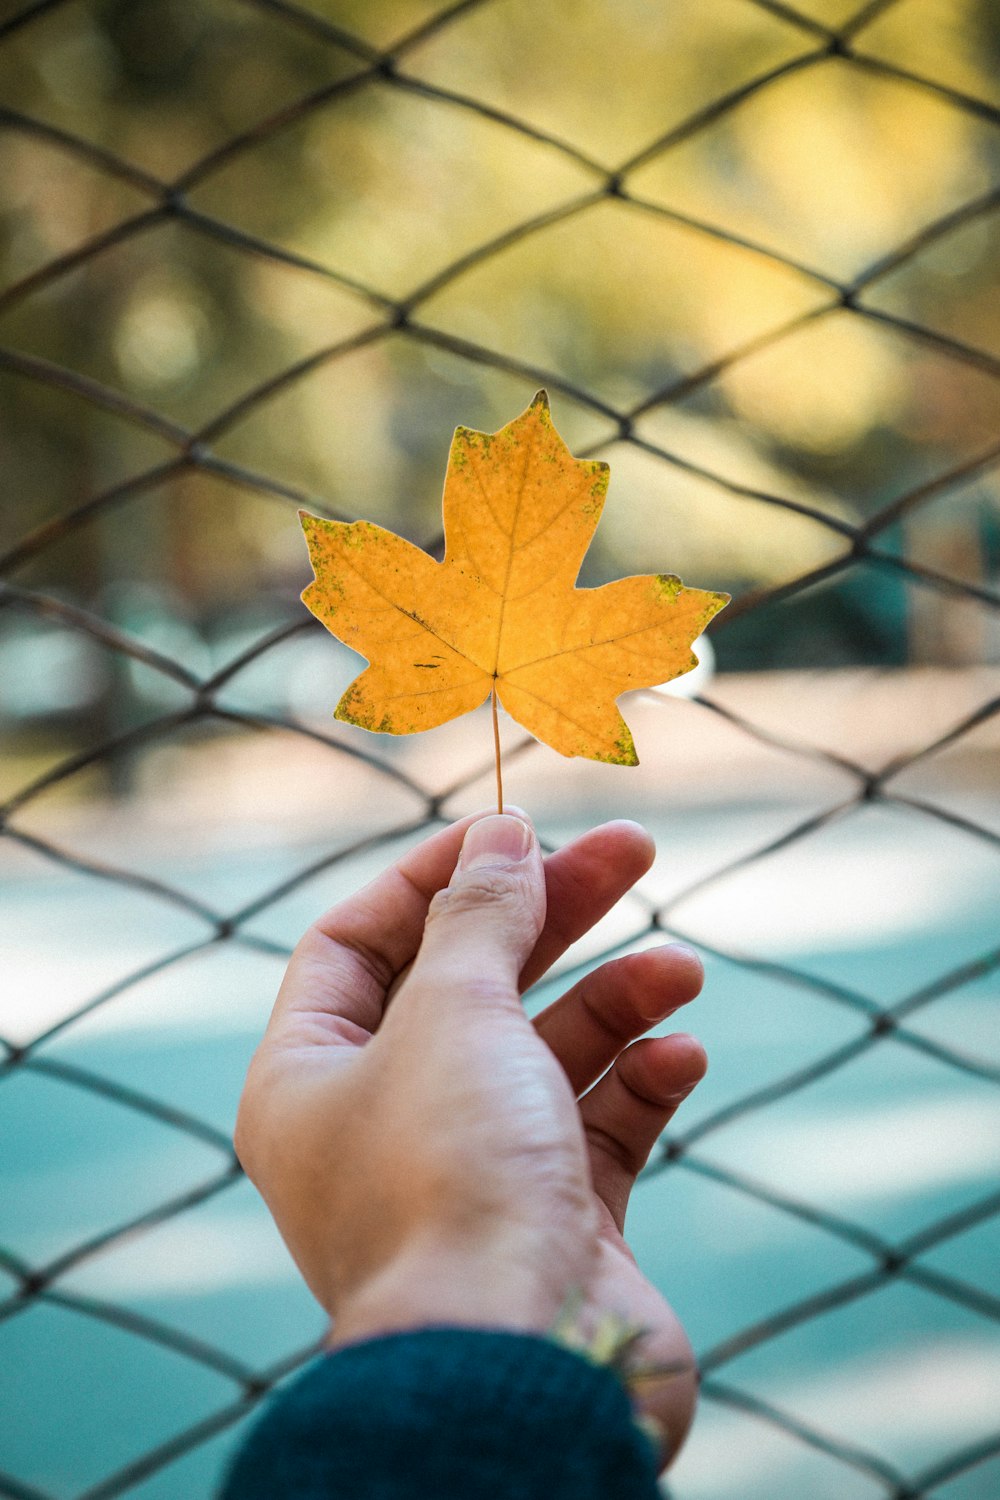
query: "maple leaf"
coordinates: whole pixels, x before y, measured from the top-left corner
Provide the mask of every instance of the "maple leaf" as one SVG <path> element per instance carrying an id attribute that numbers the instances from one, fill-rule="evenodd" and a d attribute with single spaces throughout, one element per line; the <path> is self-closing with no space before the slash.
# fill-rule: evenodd
<path id="1" fill-rule="evenodd" d="M 493 435 L 459 427 L 454 434 L 444 489 L 445 556 L 442 562 L 391 532 L 369 522 L 340 523 L 300 513 L 316 578 L 301 595 L 306 606 L 337 637 L 371 663 L 349 687 L 336 707 L 336 717 L 375 732 L 405 734 L 432 728 L 479 706 L 493 692 L 513 719 L 560 753 L 622 764 L 638 763 L 632 736 L 615 703 L 621 693 L 666 682 L 698 665 L 690 645 L 730 596 L 686 587 L 673 575 L 637 575 L 595 588 L 576 588 L 576 578 L 603 508 L 610 470 L 605 463 L 574 459 L 555 429 L 544 390 L 525 412 Z"/>

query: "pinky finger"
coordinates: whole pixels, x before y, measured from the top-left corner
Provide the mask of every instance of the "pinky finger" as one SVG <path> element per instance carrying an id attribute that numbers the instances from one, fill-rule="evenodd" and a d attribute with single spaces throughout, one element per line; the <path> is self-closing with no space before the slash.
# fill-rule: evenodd
<path id="1" fill-rule="evenodd" d="M 682 1102 L 706 1073 L 707 1060 L 700 1042 L 684 1033 L 641 1040 L 624 1050 L 611 1068 L 580 1102 L 581 1117 L 589 1147 L 594 1188 L 622 1232 L 631 1189 L 656 1142 Z"/>

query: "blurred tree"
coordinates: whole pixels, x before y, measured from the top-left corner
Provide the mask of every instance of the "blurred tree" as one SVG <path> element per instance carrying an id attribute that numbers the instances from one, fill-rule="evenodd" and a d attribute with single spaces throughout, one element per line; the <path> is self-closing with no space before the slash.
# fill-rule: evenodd
<path id="1" fill-rule="evenodd" d="M 737 589 L 773 587 L 848 553 L 843 530 L 988 447 L 1000 422 L 1000 299 L 997 295 L 1000 158 L 996 118 L 974 102 L 996 100 L 997 11 L 984 0 L 897 0 L 850 39 L 851 56 L 830 56 L 821 28 L 845 19 L 803 4 L 799 23 L 746 0 L 685 0 L 666 11 L 587 0 L 489 0 L 407 42 L 438 8 L 411 0 L 373 7 L 341 0 L 306 7 L 250 0 L 67 0 L 0 34 L 0 174 L 7 187 L 0 210 L 0 438 L 5 454 L 4 545 L 120 484 L 122 497 L 17 568 L 16 580 L 67 595 L 151 639 L 182 628 L 218 636 L 250 597 L 270 620 L 294 618 L 306 566 L 291 510 L 299 499 L 343 516 L 365 515 L 431 543 L 452 425 L 500 426 L 548 379 L 569 441 L 612 462 L 609 517 L 586 576 L 591 583 L 628 564 L 682 568 L 695 584 Z M 873 568 L 719 630 L 722 667 L 966 659 L 990 641 L 983 627 L 943 628 L 948 602 Z M 980 585 L 996 580 L 996 481 L 982 473 L 976 509 L 918 507 L 886 550 Z"/>

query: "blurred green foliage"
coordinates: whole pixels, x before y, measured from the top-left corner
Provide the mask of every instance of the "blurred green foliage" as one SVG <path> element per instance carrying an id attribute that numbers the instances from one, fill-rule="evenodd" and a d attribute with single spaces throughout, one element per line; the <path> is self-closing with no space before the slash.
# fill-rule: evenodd
<path id="1" fill-rule="evenodd" d="M 298 499 L 347 518 L 366 515 L 426 544 L 435 538 L 446 451 L 456 422 L 492 429 L 512 417 L 544 380 L 566 439 L 612 463 L 611 496 L 585 582 L 628 571 L 673 569 L 701 587 L 773 588 L 844 556 L 851 540 L 795 506 L 854 525 L 984 451 L 1000 428 L 999 10 L 987 0 L 899 0 L 876 8 L 838 56 L 824 35 L 859 8 L 842 0 L 801 0 L 785 14 L 753 0 L 678 0 L 669 6 L 578 0 L 481 0 L 434 27 L 440 3 L 352 0 L 64 0 L 0 34 L 2 274 L 0 396 L 4 547 L 105 490 L 179 458 L 188 437 L 206 431 L 195 461 L 97 511 L 14 570 L 13 581 L 70 599 L 150 640 L 197 654 L 196 641 L 296 617 L 307 568 L 293 512 Z M 979 659 L 1000 654 L 995 611 L 863 565 L 718 631 L 723 667 Z M 884 551 L 981 588 L 997 578 L 1000 492 L 994 466 L 916 507 L 880 538 Z M 868 273 L 948 214 L 954 222 L 868 282 Z M 99 384 L 98 400 L 50 379 L 49 364 Z M 264 398 L 233 406 L 271 380 Z"/>

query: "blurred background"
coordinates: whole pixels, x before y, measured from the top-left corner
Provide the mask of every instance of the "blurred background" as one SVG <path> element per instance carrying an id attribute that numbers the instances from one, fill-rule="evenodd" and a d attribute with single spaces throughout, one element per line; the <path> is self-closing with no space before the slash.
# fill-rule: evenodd
<path id="1" fill-rule="evenodd" d="M 307 617 L 297 597 L 310 576 L 295 510 L 378 521 L 437 552 L 443 472 L 455 424 L 495 430 L 545 388 L 570 448 L 611 463 L 610 497 L 580 583 L 657 570 L 733 594 L 690 679 L 623 700 L 642 763 L 635 771 L 561 760 L 505 722 L 506 788 L 553 846 L 606 816 L 640 817 L 658 836 L 659 860 L 633 896 L 566 960 L 564 978 L 608 953 L 681 935 L 704 953 L 707 991 L 684 1021 L 709 1047 L 711 1073 L 652 1160 L 629 1218 L 636 1253 L 688 1322 L 705 1376 L 700 1420 L 668 1483 L 675 1500 L 990 1500 L 1000 1493 L 1000 1099 L 1000 259 L 1000 13 L 990 0 L 620 0 L 201 0 L 0 0 L 0 874 L 0 1142 L 0 1494 L 20 1500 L 207 1500 L 258 1399 L 312 1354 L 323 1325 L 228 1145 L 239 1088 L 290 948 L 310 919 L 440 822 L 489 804 L 493 770 L 488 714 L 399 741 L 334 723 L 333 706 L 362 663 Z"/>

